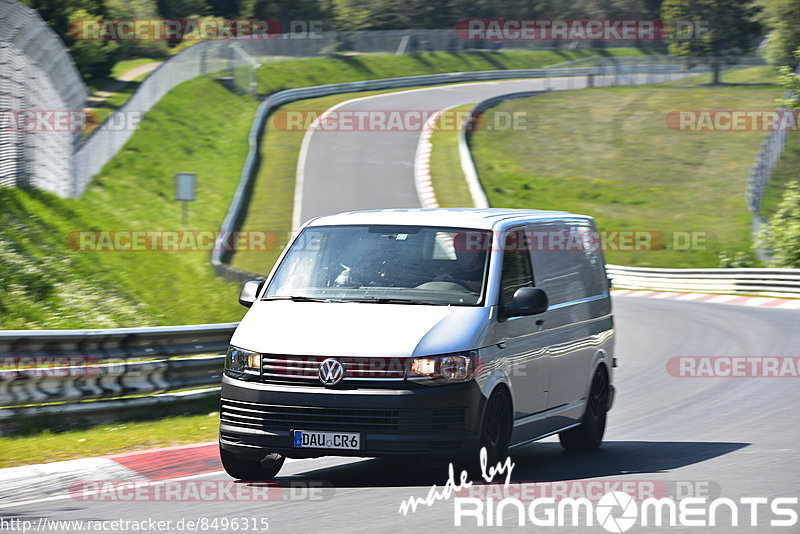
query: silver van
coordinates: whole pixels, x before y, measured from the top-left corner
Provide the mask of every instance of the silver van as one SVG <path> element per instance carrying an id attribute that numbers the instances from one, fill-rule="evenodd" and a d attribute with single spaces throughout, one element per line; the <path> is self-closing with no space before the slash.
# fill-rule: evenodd
<path id="1" fill-rule="evenodd" d="M 276 475 L 285 459 L 333 455 L 367 457 L 408 456 L 453 460 L 475 458 L 484 446 L 491 464 L 506 457 L 508 450 L 556 433 L 566 449 L 588 449 L 600 446 L 613 397 L 614 331 L 608 280 L 597 232 L 591 217 L 556 211 L 489 209 L 412 209 L 351 212 L 317 218 L 306 223 L 284 252 L 266 281 L 246 282 L 239 299 L 249 310 L 232 337 L 222 381 L 219 444 L 225 470 L 237 479 L 268 479 Z"/>

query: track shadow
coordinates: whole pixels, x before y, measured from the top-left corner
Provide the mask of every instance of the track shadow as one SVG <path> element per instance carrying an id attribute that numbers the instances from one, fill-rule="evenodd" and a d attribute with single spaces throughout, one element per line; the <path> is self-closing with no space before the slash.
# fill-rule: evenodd
<path id="1" fill-rule="evenodd" d="M 667 473 L 676 469 L 722 456 L 746 447 L 749 443 L 709 442 L 682 442 L 614 441 L 605 443 L 601 449 L 582 453 L 566 452 L 556 443 L 540 443 L 523 448 L 511 455 L 515 465 L 512 478 L 515 482 L 540 482 L 609 477 L 618 475 Z M 446 483 L 448 472 L 447 465 L 430 466 L 405 460 L 381 459 L 372 459 L 350 464 L 314 470 L 287 477 L 277 477 L 278 482 L 321 480 L 336 487 L 391 487 L 439 485 Z"/>

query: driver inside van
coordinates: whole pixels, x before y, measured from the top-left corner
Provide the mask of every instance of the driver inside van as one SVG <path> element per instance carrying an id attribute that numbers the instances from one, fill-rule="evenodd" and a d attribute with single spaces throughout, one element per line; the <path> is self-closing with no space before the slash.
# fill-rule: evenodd
<path id="1" fill-rule="evenodd" d="M 463 231 L 455 236 L 453 246 L 456 259 L 448 271 L 436 277 L 434 281 L 446 281 L 458 284 L 466 288 L 475 293 L 479 293 L 481 289 L 485 268 L 485 260 L 488 254 L 479 247 L 468 247 L 466 244 L 466 238 Z"/>

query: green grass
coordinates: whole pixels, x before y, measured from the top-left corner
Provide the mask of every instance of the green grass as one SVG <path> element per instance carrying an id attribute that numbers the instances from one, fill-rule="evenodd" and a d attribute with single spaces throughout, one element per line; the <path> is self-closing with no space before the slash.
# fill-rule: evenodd
<path id="1" fill-rule="evenodd" d="M 172 416 L 153 421 L 139 421 L 98 425 L 90 428 L 56 433 L 49 431 L 28 435 L 0 437 L 0 468 L 67 460 L 105 455 L 152 448 L 216 441 L 220 416 L 217 411 L 202 415 L 185 416 Z"/>
<path id="2" fill-rule="evenodd" d="M 747 84 L 763 84 L 774 85 L 776 82 L 777 70 L 775 66 L 767 65 L 759 66 L 723 71 L 721 75 L 721 85 L 742 83 Z M 689 85 L 706 84 L 710 84 L 712 79 L 712 73 L 708 73 L 687 78 L 683 81 Z M 674 82 L 669 85 L 680 85 L 682 82 Z M 768 109 L 774 109 L 774 105 Z"/>
<path id="3" fill-rule="evenodd" d="M 105 89 L 108 85 L 117 81 L 118 77 L 133 68 L 149 63 L 163 61 L 163 60 L 151 58 L 138 58 L 128 60 L 120 61 L 113 66 L 110 74 L 104 77 L 92 79 L 87 81 L 87 87 L 90 94 Z"/>
<path id="4" fill-rule="evenodd" d="M 118 90 L 102 101 L 98 103 L 96 107 L 91 108 L 91 120 L 98 125 L 104 121 L 112 114 L 129 100 L 138 88 L 143 80 L 152 73 L 152 71 L 142 74 L 129 81 Z M 105 78 L 101 81 L 95 81 L 91 83 L 90 94 L 100 90 L 104 90 L 111 84 L 118 81 L 119 76 L 134 68 L 151 63 L 161 61 L 151 58 L 140 58 L 130 60 L 122 61 L 114 65 L 110 77 Z M 91 132 L 87 131 L 86 136 Z"/>
<path id="5" fill-rule="evenodd" d="M 459 136 L 457 131 L 438 129 L 434 129 L 431 138 L 432 149 L 431 154 L 431 176 L 435 178 L 433 182 L 434 191 L 440 206 L 445 208 L 450 207 L 470 207 L 474 204 L 462 171 L 458 146 Z M 461 112 L 468 112 L 475 104 L 469 104 L 451 109 L 449 113 L 459 117 Z"/>
<path id="6" fill-rule="evenodd" d="M 258 274 L 267 275 L 290 238 L 293 209 L 297 160 L 305 131 L 290 131 L 271 128 L 272 116 L 267 124 L 260 146 L 261 162 L 258 173 L 248 205 L 247 214 L 241 229 L 245 231 L 263 231 L 274 232 L 277 239 L 276 247 L 264 252 L 238 252 L 233 255 L 232 263 L 234 267 Z M 297 101 L 281 107 L 280 111 L 292 111 L 299 110 L 320 112 L 342 102 L 355 98 L 388 93 L 396 90 L 375 91 L 334 95 L 320 98 Z"/>
<path id="7" fill-rule="evenodd" d="M 764 136 L 763 132 L 707 133 L 670 131 L 665 125 L 665 116 L 669 111 L 692 109 L 772 109 L 782 89 L 771 82 L 771 70 L 758 68 L 727 74 L 722 78 L 732 84 L 715 87 L 704 85 L 706 76 L 697 79 L 653 86 L 602 88 L 552 93 L 505 103 L 492 110 L 526 113 L 533 126 L 523 131 L 478 130 L 472 137 L 473 158 L 492 207 L 559 209 L 594 215 L 601 230 L 655 230 L 670 238 L 677 231 L 705 231 L 711 236 L 710 245 L 703 250 L 683 251 L 667 249 L 654 252 L 608 252 L 607 261 L 617 264 L 671 267 L 717 267 L 719 251 L 750 253 L 749 219 L 744 194 L 747 175 Z M 437 162 L 434 154 L 434 188 L 441 177 L 441 168 L 452 169 L 453 163 Z M 440 198 L 440 203 L 447 206 L 451 199 Z"/>
<path id="8" fill-rule="evenodd" d="M 246 137 L 257 103 L 248 97 L 233 95 L 209 79 L 200 78 L 178 86 L 152 109 L 125 148 L 103 169 L 81 199 L 63 199 L 38 190 L 0 189 L 0 328 L 87 328 L 236 321 L 244 314 L 236 299 L 240 285 L 214 278 L 206 252 L 114 252 L 92 253 L 74 251 L 68 246 L 67 235 L 76 230 L 181 229 L 179 205 L 171 199 L 174 172 L 198 172 L 198 200 L 191 204 L 190 229 L 217 230 L 236 186 L 247 149 Z M 159 422 L 134 422 L 59 433 L 0 439 L 0 466 L 59 460 L 146 448 L 216 439 L 216 413 L 210 421 L 206 416 L 172 417 Z M 263 91 L 367 78 L 421 74 L 454 70 L 533 67 L 580 57 L 585 53 L 544 53 L 463 54 L 450 59 L 444 54 L 423 54 L 417 57 L 367 56 L 274 62 L 261 73 L 270 79 Z M 266 164 L 255 190 L 250 214 L 259 213 L 266 219 L 248 219 L 248 228 L 268 228 L 287 236 L 291 220 L 295 167 L 302 133 L 278 132 L 279 136 L 266 135 L 263 144 Z M 252 269 L 263 273 L 279 254 L 283 241 L 273 252 L 252 259 Z M 298 104 L 321 110 L 353 95 L 338 95 Z M 121 105 L 129 95 L 123 94 L 111 98 L 110 105 Z M 606 51 L 611 54 L 635 55 L 637 50 Z M 327 75 L 317 70 L 319 66 L 329 69 Z"/>
<path id="9" fill-rule="evenodd" d="M 130 70 L 150 63 L 164 61 L 159 59 L 149 58 L 138 58 L 129 60 L 121 61 L 114 65 L 111 72 L 111 76 L 116 79 L 118 78 L 126 72 Z"/>
<path id="10" fill-rule="evenodd" d="M 784 149 L 773 173 L 772 178 L 768 184 L 765 193 L 762 204 L 762 215 L 767 218 L 774 214 L 778 207 L 782 198 L 787 184 L 791 181 L 796 180 L 800 180 L 800 146 L 800 133 L 796 131 L 788 133 Z"/>
<path id="11" fill-rule="evenodd" d="M 126 103 L 132 96 L 138 88 L 140 84 L 136 81 L 132 81 L 127 83 L 118 90 L 102 101 L 97 103 L 97 107 L 90 108 L 92 121 L 99 125 Z M 144 74 L 138 78 L 142 79 L 148 75 Z M 90 130 L 86 132 L 87 137 L 90 132 Z"/>
<path id="12" fill-rule="evenodd" d="M 175 172 L 198 172 L 198 200 L 191 204 L 190 229 L 217 230 L 236 186 L 247 151 L 246 138 L 257 102 L 249 97 L 233 95 L 211 80 L 201 77 L 176 87 L 149 113 L 125 148 L 104 168 L 81 199 L 62 199 L 41 191 L 0 188 L 0 328 L 79 328 L 177 324 L 239 320 L 243 313 L 236 300 L 239 284 L 223 282 L 212 275 L 207 252 L 122 252 L 82 253 L 69 249 L 66 239 L 70 231 L 89 229 L 131 230 L 180 229 L 180 206 L 172 200 L 173 176 Z M 261 69 L 262 79 L 270 80 L 264 91 L 364 78 L 366 68 L 373 77 L 424 73 L 453 69 L 470 63 L 475 68 L 535 66 L 585 54 L 523 53 L 397 56 L 378 55 L 270 62 Z M 276 194 L 257 186 L 253 204 L 270 208 L 256 210 L 268 214 L 266 221 L 248 222 L 249 227 L 273 229 L 285 237 L 290 226 L 296 149 L 287 147 L 303 136 L 289 132 L 294 141 L 267 139 L 264 161 L 286 171 Z M 280 244 L 269 258 L 256 260 L 254 270 L 265 271 L 279 252 Z M 118 72 L 139 64 L 135 62 L 116 67 Z M 638 53 L 631 49 L 609 53 Z"/>
<path id="13" fill-rule="evenodd" d="M 517 51 L 477 52 L 454 54 L 435 52 L 396 56 L 383 54 L 343 55 L 276 62 L 266 62 L 259 68 L 258 92 L 265 94 L 296 87 L 396 77 L 450 72 L 536 68 L 593 55 L 624 56 L 641 55 L 646 52 L 633 48 L 586 51 Z"/>
<path id="14" fill-rule="evenodd" d="M 83 230 L 181 230 L 181 207 L 173 199 L 173 177 L 176 172 L 198 173 L 197 200 L 191 203 L 188 229 L 217 230 L 233 195 L 247 151 L 247 136 L 257 103 L 253 98 L 233 94 L 209 78 L 197 78 L 174 89 L 148 113 L 137 132 L 115 158 L 104 167 L 81 199 L 62 199 L 38 190 L 0 189 L 0 329 L 55 328 L 88 328 L 238 321 L 244 310 L 237 304 L 238 284 L 225 282 L 214 276 L 207 251 L 187 252 L 78 252 L 67 246 L 69 232 Z"/>
<path id="15" fill-rule="evenodd" d="M 259 92 L 263 94 L 297 87 L 391 77 L 418 75 L 445 72 L 524 68 L 532 68 L 593 55 L 640 55 L 645 52 L 631 48 L 588 52 L 520 51 L 458 54 L 428 53 L 399 56 L 382 55 L 338 56 L 264 63 L 259 70 Z M 261 141 L 260 150 L 262 160 L 242 229 L 247 231 L 264 230 L 275 232 L 278 240 L 276 247 L 268 252 L 239 252 L 233 256 L 232 266 L 259 274 L 268 273 L 290 236 L 297 159 L 304 132 L 274 131 L 268 127 Z M 280 109 L 284 110 L 323 110 L 348 99 L 393 91 L 374 91 L 338 95 L 295 102 Z"/>

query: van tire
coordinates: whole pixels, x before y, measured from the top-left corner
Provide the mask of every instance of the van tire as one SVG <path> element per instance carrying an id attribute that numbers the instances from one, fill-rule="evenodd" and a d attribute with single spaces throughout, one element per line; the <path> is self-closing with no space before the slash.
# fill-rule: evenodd
<path id="1" fill-rule="evenodd" d="M 232 453 L 225 450 L 220 446 L 220 458 L 225 471 L 232 477 L 238 480 L 255 480 L 260 481 L 273 479 L 281 469 L 286 457 L 276 453 L 269 453 L 262 461 L 244 460 L 238 458 Z"/>
<path id="2" fill-rule="evenodd" d="M 602 442 L 606 424 L 609 396 L 609 383 L 608 374 L 603 366 L 599 366 L 595 372 L 590 389 L 585 412 L 580 425 L 574 428 L 559 433 L 559 441 L 564 449 L 572 451 L 589 450 L 599 448 Z"/>
<path id="3" fill-rule="evenodd" d="M 486 447 L 487 453 L 487 467 L 494 466 L 498 462 L 505 461 L 510 443 L 513 422 L 512 401 L 507 389 L 501 386 L 494 390 L 486 404 L 481 431 L 478 453 L 481 447 Z"/>

